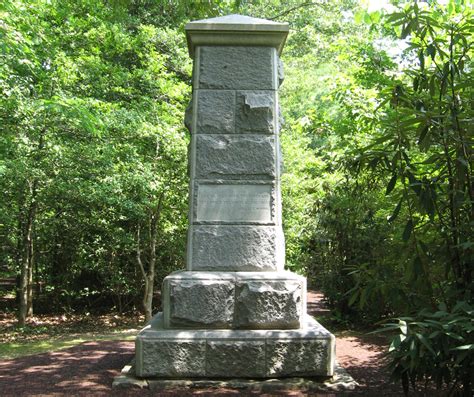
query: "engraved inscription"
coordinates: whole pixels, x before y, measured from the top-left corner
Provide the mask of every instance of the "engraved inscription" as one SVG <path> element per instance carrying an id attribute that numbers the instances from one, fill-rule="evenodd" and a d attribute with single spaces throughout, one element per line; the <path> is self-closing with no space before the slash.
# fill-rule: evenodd
<path id="1" fill-rule="evenodd" d="M 208 184 L 198 186 L 196 221 L 246 222 L 259 222 L 266 223 L 272 221 L 271 207 L 272 185 L 218 185 Z"/>

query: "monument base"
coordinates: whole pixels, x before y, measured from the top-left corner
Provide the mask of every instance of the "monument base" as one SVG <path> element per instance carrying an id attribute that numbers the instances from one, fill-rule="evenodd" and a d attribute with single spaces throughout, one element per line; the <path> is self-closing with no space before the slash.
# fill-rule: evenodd
<path id="1" fill-rule="evenodd" d="M 330 377 L 334 375 L 335 355 L 335 337 L 310 316 L 306 315 L 302 328 L 289 330 L 210 330 L 168 329 L 163 328 L 163 315 L 159 312 L 152 320 L 136 337 L 136 352 L 135 375 L 140 378 L 207 378 L 259 378 L 306 377 Z"/>
<path id="2" fill-rule="evenodd" d="M 135 367 L 134 362 L 122 368 L 121 374 L 115 377 L 112 386 L 115 389 L 148 389 L 156 392 L 171 391 L 176 392 L 180 390 L 192 391 L 196 390 L 221 389 L 235 389 L 244 392 L 273 393 L 280 393 L 295 390 L 306 393 L 313 392 L 343 392 L 352 391 L 356 389 L 358 385 L 349 373 L 336 362 L 334 369 L 334 374 L 331 378 L 323 377 L 298 377 L 263 379 L 190 379 L 192 378 L 183 379 L 137 378 L 135 374 Z"/>

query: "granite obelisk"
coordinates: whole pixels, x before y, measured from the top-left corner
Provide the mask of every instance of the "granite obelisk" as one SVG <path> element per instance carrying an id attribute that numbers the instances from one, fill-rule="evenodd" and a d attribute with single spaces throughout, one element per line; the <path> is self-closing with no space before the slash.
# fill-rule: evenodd
<path id="1" fill-rule="evenodd" d="M 189 52 L 194 61 L 193 78 L 193 98 L 186 116 L 186 124 L 191 133 L 190 153 L 189 224 L 187 251 L 187 269 L 170 274 L 163 282 L 163 312 L 156 315 L 150 324 L 141 331 L 136 340 L 136 376 L 148 378 L 217 378 L 236 377 L 259 378 L 298 376 L 332 376 L 334 368 L 334 336 L 306 314 L 306 281 L 303 277 L 284 270 L 284 239 L 281 219 L 279 117 L 278 89 L 283 79 L 282 64 L 279 57 L 289 30 L 287 24 L 236 15 L 187 23 L 186 30 Z"/>

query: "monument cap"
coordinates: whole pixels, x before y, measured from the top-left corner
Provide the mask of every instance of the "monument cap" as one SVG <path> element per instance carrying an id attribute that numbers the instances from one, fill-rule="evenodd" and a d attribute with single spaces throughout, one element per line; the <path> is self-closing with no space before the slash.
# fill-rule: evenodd
<path id="1" fill-rule="evenodd" d="M 192 58 L 194 58 L 194 51 L 196 46 L 237 46 L 241 45 L 250 46 L 264 46 L 276 48 L 280 55 L 289 31 L 289 27 L 288 23 L 276 22 L 263 19 L 250 17 L 236 14 L 226 16 L 194 21 L 187 23 L 185 27 L 189 53 Z"/>

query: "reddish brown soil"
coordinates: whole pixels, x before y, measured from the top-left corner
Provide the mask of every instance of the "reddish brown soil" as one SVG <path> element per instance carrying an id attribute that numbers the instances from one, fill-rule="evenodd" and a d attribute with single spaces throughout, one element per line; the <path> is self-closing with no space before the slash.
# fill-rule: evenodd
<path id="1" fill-rule="evenodd" d="M 33 355 L 10 360 L 0 361 L 0 396 L 152 396 L 180 396 L 199 395 L 228 396 L 259 395 L 259 393 L 244 393 L 240 390 L 219 389 L 215 390 L 172 390 L 154 393 L 143 390 L 133 390 L 121 391 L 111 388 L 113 378 L 118 375 L 123 366 L 132 360 L 134 353 L 133 342 L 114 341 L 85 342 L 72 348 L 49 353 Z M 354 391 L 346 393 L 338 393 L 337 396 L 352 395 L 371 396 L 403 396 L 400 386 L 388 383 L 388 376 L 384 365 L 383 352 L 385 348 L 383 340 L 375 337 L 342 335 L 337 340 L 337 357 L 340 364 L 353 376 L 360 386 Z M 326 310 L 319 294 L 310 291 L 308 295 L 308 311 L 314 315 L 323 315 Z M 274 395 L 303 396 L 308 394 L 296 391 L 289 391 L 280 393 L 260 394 L 266 396 Z M 312 396 L 336 396 L 330 393 L 319 393 Z"/>

